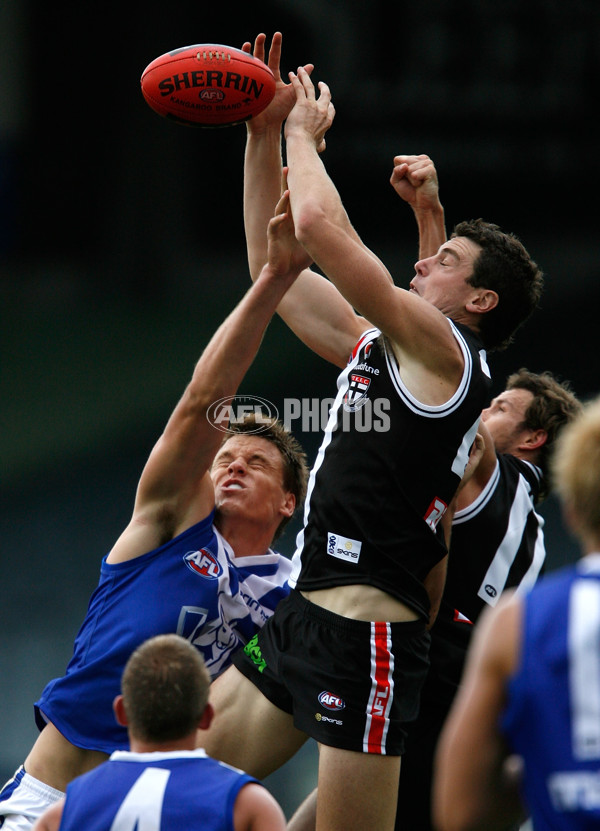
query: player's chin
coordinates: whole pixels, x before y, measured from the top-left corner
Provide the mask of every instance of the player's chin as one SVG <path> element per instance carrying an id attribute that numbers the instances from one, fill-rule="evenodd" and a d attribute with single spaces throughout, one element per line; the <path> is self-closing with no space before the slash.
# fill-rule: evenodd
<path id="1" fill-rule="evenodd" d="M 217 510 L 219 510 L 228 506 L 233 506 L 240 505 L 243 501 L 243 491 L 239 490 L 233 490 L 229 491 L 217 491 L 215 494 L 215 506 Z"/>

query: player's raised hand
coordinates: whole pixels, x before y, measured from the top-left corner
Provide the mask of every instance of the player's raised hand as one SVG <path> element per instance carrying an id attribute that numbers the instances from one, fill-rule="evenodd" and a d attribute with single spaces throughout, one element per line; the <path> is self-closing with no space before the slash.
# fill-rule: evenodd
<path id="1" fill-rule="evenodd" d="M 415 210 L 419 211 L 431 210 L 439 206 L 439 186 L 437 174 L 433 161 L 425 154 L 418 155 L 398 155 L 394 157 L 394 165 L 390 181 L 391 185 L 401 198 L 409 204 Z"/>
<path id="2" fill-rule="evenodd" d="M 285 132 L 286 138 L 295 132 L 302 132 L 313 139 L 318 152 L 322 152 L 325 147 L 325 134 L 332 125 L 335 115 L 335 109 L 331 99 L 331 91 L 327 84 L 321 80 L 318 84 L 319 95 L 317 97 L 314 85 L 309 74 L 303 67 L 299 67 L 297 73 L 290 72 L 289 77 L 296 96 L 296 102 L 286 121 Z"/>
<path id="3" fill-rule="evenodd" d="M 280 69 L 282 45 L 282 32 L 275 32 L 272 38 L 267 61 L 265 61 L 266 49 L 266 35 L 261 32 L 255 39 L 254 46 L 248 41 L 243 44 L 242 49 L 268 65 L 273 73 L 276 83 L 275 95 L 269 105 L 257 116 L 246 122 L 247 129 L 251 132 L 263 130 L 272 125 L 281 126 L 294 105 L 296 98 L 292 85 L 283 80 Z M 313 71 L 314 65 L 309 63 L 304 66 L 305 71 L 309 74 Z"/>

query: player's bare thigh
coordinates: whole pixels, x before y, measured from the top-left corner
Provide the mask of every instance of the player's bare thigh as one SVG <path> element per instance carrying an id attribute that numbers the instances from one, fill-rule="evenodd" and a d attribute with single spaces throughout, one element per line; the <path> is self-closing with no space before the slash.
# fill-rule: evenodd
<path id="1" fill-rule="evenodd" d="M 401 757 L 363 753 L 338 749 L 320 744 L 319 749 L 319 772 L 318 779 L 316 831 L 364 831 L 371 828 L 380 831 L 393 831 L 397 804 L 397 795 Z"/>
<path id="2" fill-rule="evenodd" d="M 108 755 L 102 752 L 82 749 L 72 744 L 49 722 L 39 735 L 32 749 L 24 762 L 25 771 L 31 776 L 60 791 L 65 791 L 67 784 L 74 778 L 94 768 L 107 759 Z"/>
<path id="3" fill-rule="evenodd" d="M 198 745 L 205 748 L 208 755 L 244 770 L 261 779 L 280 767 L 293 756 L 306 740 L 307 736 L 293 726 L 292 716 L 272 704 L 235 666 L 231 666 L 211 684 L 210 700 L 215 710 L 215 715 L 209 729 L 198 732 Z"/>

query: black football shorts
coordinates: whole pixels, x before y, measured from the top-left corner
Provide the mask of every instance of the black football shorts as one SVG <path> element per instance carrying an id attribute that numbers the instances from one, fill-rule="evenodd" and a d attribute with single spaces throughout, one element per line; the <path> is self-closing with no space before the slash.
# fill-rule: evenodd
<path id="1" fill-rule="evenodd" d="M 333 747 L 367 753 L 398 755 L 403 754 L 407 726 L 418 714 L 420 691 L 427 673 L 430 636 L 423 621 L 396 622 L 390 623 L 353 620 L 333 613 L 306 600 L 299 591 L 293 590 L 288 597 L 280 602 L 275 613 L 245 647 L 234 655 L 234 664 L 276 706 L 293 715 L 295 726 L 319 742 Z"/>

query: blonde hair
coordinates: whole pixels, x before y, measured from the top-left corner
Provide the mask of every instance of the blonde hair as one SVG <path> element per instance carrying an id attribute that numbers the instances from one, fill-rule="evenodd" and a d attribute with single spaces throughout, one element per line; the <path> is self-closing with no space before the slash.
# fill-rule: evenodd
<path id="1" fill-rule="evenodd" d="M 576 520 L 582 531 L 596 535 L 600 534 L 600 396 L 584 406 L 582 414 L 564 428 L 558 440 L 556 450 L 552 462 L 552 470 L 556 491 L 566 507 L 574 512 Z"/>

